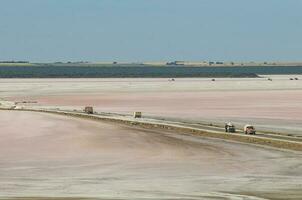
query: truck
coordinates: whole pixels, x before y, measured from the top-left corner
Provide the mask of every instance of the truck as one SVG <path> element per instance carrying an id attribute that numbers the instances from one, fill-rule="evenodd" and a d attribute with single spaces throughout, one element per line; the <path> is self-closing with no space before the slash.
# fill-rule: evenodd
<path id="1" fill-rule="evenodd" d="M 256 130 L 255 130 L 254 126 L 250 125 L 245 125 L 244 128 L 244 132 L 245 134 L 254 135 L 256 134 Z"/>
<path id="2" fill-rule="evenodd" d="M 134 112 L 133 115 L 134 118 L 142 118 L 142 112 Z"/>
<path id="3" fill-rule="evenodd" d="M 84 112 L 87 114 L 93 114 L 93 107 L 89 106 L 87 106 L 84 108 Z"/>
<path id="4" fill-rule="evenodd" d="M 235 125 L 230 122 L 226 123 L 225 124 L 225 132 L 230 133 L 235 133 L 236 131 Z"/>

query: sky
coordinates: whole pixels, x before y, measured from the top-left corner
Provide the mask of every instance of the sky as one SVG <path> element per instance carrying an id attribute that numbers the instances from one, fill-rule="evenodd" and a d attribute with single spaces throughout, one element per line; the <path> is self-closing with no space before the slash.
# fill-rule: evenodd
<path id="1" fill-rule="evenodd" d="M 202 60 L 225 61 L 302 61 L 302 0 L 0 0 L 0 60 L 24 60 L 38 62 L 69 61 L 122 61 L 135 62 L 150 61 L 191 60 L 198 61 Z"/>

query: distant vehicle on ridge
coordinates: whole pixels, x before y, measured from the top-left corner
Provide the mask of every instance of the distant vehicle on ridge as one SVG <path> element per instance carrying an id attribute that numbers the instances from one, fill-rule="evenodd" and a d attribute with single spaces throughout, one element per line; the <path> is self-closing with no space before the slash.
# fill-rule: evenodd
<path id="1" fill-rule="evenodd" d="M 244 128 L 244 132 L 245 134 L 254 135 L 256 134 L 256 130 L 255 130 L 254 126 L 250 125 L 245 125 Z"/>

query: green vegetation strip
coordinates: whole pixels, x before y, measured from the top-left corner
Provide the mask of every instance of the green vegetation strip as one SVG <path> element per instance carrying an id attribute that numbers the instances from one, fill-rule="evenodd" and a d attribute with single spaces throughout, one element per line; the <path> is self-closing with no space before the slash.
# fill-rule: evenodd
<path id="1" fill-rule="evenodd" d="M 99 120 L 107 122 L 111 122 L 123 124 L 133 126 L 138 126 L 142 128 L 151 129 L 156 129 L 167 130 L 184 133 L 188 133 L 194 135 L 210 138 L 216 138 L 220 139 L 233 141 L 266 146 L 282 149 L 293 150 L 298 151 L 302 151 L 302 143 L 300 142 L 291 141 L 284 139 L 277 139 L 266 137 L 248 135 L 232 134 L 227 133 L 195 128 L 175 125 L 171 125 L 165 122 L 161 123 L 152 122 L 135 120 L 136 119 L 127 119 L 97 115 L 90 115 L 83 113 L 70 112 L 62 111 L 44 110 L 26 109 L 16 110 L 14 111 L 23 111 L 40 112 L 56 114 L 86 119 Z M 3 110 L 13 110 L 11 109 L 0 109 Z"/>

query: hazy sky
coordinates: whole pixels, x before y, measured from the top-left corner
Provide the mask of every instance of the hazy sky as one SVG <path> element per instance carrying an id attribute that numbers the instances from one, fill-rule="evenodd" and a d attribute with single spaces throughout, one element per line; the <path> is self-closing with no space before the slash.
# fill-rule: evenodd
<path id="1" fill-rule="evenodd" d="M 62 61 L 72 60 L 107 61 L 115 60 L 120 61 L 182 60 L 209 60 L 240 61 L 291 60 L 295 61 L 302 60 L 302 0 L 0 0 L 0 60 Z"/>

